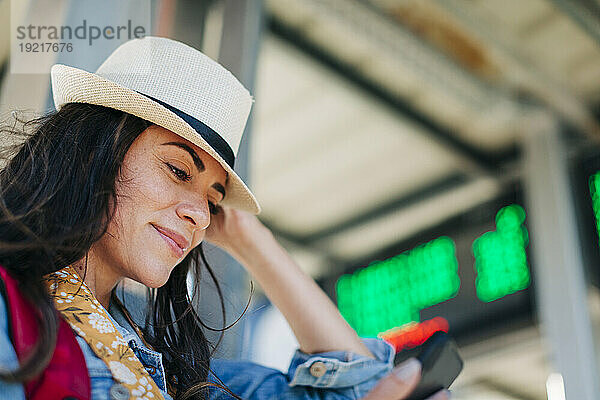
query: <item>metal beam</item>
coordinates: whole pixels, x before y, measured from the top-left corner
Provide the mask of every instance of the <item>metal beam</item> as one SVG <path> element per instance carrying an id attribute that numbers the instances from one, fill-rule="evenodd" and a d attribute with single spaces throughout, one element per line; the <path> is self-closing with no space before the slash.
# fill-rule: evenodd
<path id="1" fill-rule="evenodd" d="M 316 243 L 312 244 L 308 244 L 303 242 L 299 236 L 284 230 L 283 230 L 278 227 L 273 225 L 266 221 L 262 220 L 260 221 L 278 238 L 291 243 L 292 245 L 309 250 L 321 256 L 326 260 L 328 264 L 332 265 L 333 267 L 345 264 L 345 261 L 340 259 L 329 252 L 325 249 L 320 247 Z"/>
<path id="2" fill-rule="evenodd" d="M 271 223 L 270 226 L 277 231 L 283 236 L 296 243 L 302 246 L 316 247 L 323 239 L 357 227 L 372 220 L 403 208 L 408 207 L 435 196 L 453 189 L 468 182 L 468 177 L 462 173 L 453 173 L 436 180 L 415 191 L 356 215 L 342 222 L 305 235 L 298 235 L 280 228 L 275 228 L 276 224 Z"/>
<path id="3" fill-rule="evenodd" d="M 499 63 L 505 65 L 505 72 L 506 78 L 504 84 L 507 89 L 533 97 L 543 103 L 545 107 L 552 111 L 563 120 L 562 122 L 575 127 L 577 131 L 586 135 L 588 139 L 594 142 L 600 142 L 600 124 L 588 108 L 586 104 L 576 97 L 568 87 L 543 71 L 534 67 L 528 57 L 520 52 L 518 45 L 520 39 L 508 31 L 501 29 L 497 21 L 482 12 L 468 1 L 462 0 L 434 0 L 436 5 L 446 12 L 481 42 L 490 52 L 495 54 Z"/>
<path id="4" fill-rule="evenodd" d="M 500 152 L 486 152 L 461 139 L 452 131 L 434 121 L 406 101 L 391 94 L 365 77 L 353 67 L 337 59 L 311 42 L 299 31 L 286 25 L 273 16 L 268 16 L 267 25 L 270 31 L 276 36 L 284 40 L 298 49 L 306 53 L 319 62 L 339 75 L 397 111 L 400 115 L 413 123 L 422 127 L 427 134 L 466 161 L 476 173 L 483 175 L 492 175 L 496 174 L 500 166 L 506 162 L 517 158 L 518 150 L 515 146 Z"/>
<path id="5" fill-rule="evenodd" d="M 499 152 L 485 152 L 467 142 L 460 139 L 452 131 L 437 123 L 406 102 L 389 93 L 360 74 L 352 66 L 348 65 L 332 56 L 305 38 L 301 32 L 286 25 L 271 15 L 267 15 L 267 25 L 271 33 L 311 56 L 323 65 L 380 100 L 397 111 L 405 118 L 422 127 L 429 135 L 465 160 L 472 168 L 473 175 L 484 175 L 498 177 L 502 183 L 507 181 L 505 174 L 499 172 L 501 166 L 517 159 L 519 155 L 519 150 L 516 145 Z M 392 201 L 338 224 L 307 235 L 298 235 L 267 221 L 262 221 L 272 230 L 285 239 L 303 247 L 309 247 L 327 255 L 327 250 L 319 247 L 319 242 L 324 238 L 355 227 L 372 219 L 427 199 L 444 192 L 468 181 L 465 175 L 459 174 L 452 174 L 416 192 Z M 328 255 L 332 259 L 336 258 Z"/>
<path id="6" fill-rule="evenodd" d="M 452 190 L 468 182 L 469 178 L 462 173 L 452 173 L 425 186 L 415 191 L 357 215 L 341 223 L 326 228 L 306 236 L 303 241 L 310 245 L 320 241 L 325 238 L 336 234 L 343 231 L 355 228 L 370 221 L 434 197 L 438 195 Z"/>
<path id="7" fill-rule="evenodd" d="M 418 234 L 406 239 L 402 239 L 383 248 L 354 260 L 350 263 L 346 263 L 343 271 L 351 272 L 358 268 L 366 265 L 375 260 L 389 258 L 430 240 L 435 237 L 439 236 L 440 232 L 447 232 L 453 229 L 457 226 L 468 224 L 472 224 L 474 220 L 479 221 L 483 214 L 492 221 L 494 219 L 495 213 L 488 215 L 490 208 L 501 208 L 496 205 L 509 204 L 516 202 L 519 196 L 514 187 L 517 181 L 510 183 L 506 183 L 507 187 L 513 186 L 512 190 L 500 194 L 495 198 L 473 207 L 465 210 L 459 214 L 451 216 L 435 225 L 423 230 Z"/>
<path id="8" fill-rule="evenodd" d="M 421 202 L 450 191 L 469 182 L 469 177 L 463 174 L 455 173 L 440 179 L 414 192 L 391 201 L 334 226 L 308 234 L 300 235 L 282 228 L 266 218 L 260 218 L 262 223 L 278 236 L 297 246 L 312 250 L 327 258 L 332 267 L 331 271 L 344 271 L 349 272 L 376 259 L 383 259 L 395 255 L 420 243 L 431 239 L 437 232 L 446 230 L 453 226 L 464 223 L 464 217 L 480 207 L 486 207 L 490 204 L 515 202 L 517 195 L 515 191 L 521 178 L 520 174 L 509 174 L 501 175 L 499 179 L 507 191 L 479 206 L 469 209 L 458 215 L 452 215 L 432 227 L 425 228 L 418 234 L 408 239 L 404 238 L 372 253 L 366 254 L 350 262 L 346 259 L 341 259 L 331 253 L 330 249 L 322 245 L 323 239 L 340 233 L 345 230 L 353 229 L 370 220 Z M 474 212 L 478 215 L 482 213 L 478 211 Z"/>
<path id="9" fill-rule="evenodd" d="M 572 19 L 577 25 L 599 44 L 600 44 L 600 4 L 592 1 L 582 0 L 548 0 L 566 15 Z"/>

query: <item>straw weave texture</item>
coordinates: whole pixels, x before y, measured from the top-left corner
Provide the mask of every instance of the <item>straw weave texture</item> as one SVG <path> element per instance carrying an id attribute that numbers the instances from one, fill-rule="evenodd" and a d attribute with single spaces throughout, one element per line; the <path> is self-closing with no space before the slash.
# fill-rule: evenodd
<path id="1" fill-rule="evenodd" d="M 136 91 L 152 96 L 173 106 L 203 122 L 226 140 L 236 156 L 253 100 L 250 94 L 232 74 L 215 61 L 187 45 L 166 38 L 147 37 L 127 42 L 116 49 L 94 74 L 74 67 L 58 64 L 52 66 L 51 75 L 54 102 L 57 109 L 68 102 L 79 102 L 101 105 L 121 110 L 140 117 L 168 129 L 202 148 L 217 160 L 229 174 L 229 181 L 226 190 L 227 194 L 222 204 L 257 214 L 262 211 L 255 197 L 244 183 L 215 150 L 187 123 L 171 111 Z"/>

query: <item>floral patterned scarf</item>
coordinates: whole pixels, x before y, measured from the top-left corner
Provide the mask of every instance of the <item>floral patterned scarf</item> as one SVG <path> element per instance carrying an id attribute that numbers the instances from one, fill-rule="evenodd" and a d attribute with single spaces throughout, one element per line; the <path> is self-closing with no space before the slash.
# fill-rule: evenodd
<path id="1" fill-rule="evenodd" d="M 115 381 L 119 382 L 129 390 L 131 399 L 157 400 L 164 398 L 155 382 L 150 376 L 132 350 L 109 318 L 107 312 L 75 271 L 70 266 L 45 276 L 45 280 L 56 307 L 63 317 L 70 325 L 74 332 L 85 340 L 97 356 L 105 362 Z"/>

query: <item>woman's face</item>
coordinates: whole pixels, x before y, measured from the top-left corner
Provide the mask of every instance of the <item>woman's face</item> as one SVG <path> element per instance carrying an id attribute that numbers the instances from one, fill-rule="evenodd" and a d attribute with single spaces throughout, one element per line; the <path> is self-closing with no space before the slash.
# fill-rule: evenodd
<path id="1" fill-rule="evenodd" d="M 154 125 L 148 128 L 136 138 L 124 158 L 121 174 L 116 183 L 117 203 L 114 218 L 109 224 L 107 233 L 93 245 L 94 257 L 106 272 L 133 279 L 149 287 L 159 287 L 165 284 L 173 268 L 195 247 L 203 240 L 214 206 L 221 202 L 226 184 L 227 173 L 217 161 L 199 147 L 164 128 Z"/>

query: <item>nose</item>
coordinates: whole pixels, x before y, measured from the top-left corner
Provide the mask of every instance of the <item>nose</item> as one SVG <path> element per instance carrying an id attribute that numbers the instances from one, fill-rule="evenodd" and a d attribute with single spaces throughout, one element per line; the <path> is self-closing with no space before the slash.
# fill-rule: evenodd
<path id="1" fill-rule="evenodd" d="M 193 202 L 181 202 L 177 207 L 177 215 L 181 218 L 187 221 L 192 225 L 194 230 L 204 230 L 210 225 L 210 212 L 207 201 L 205 198 L 203 201 Z"/>

